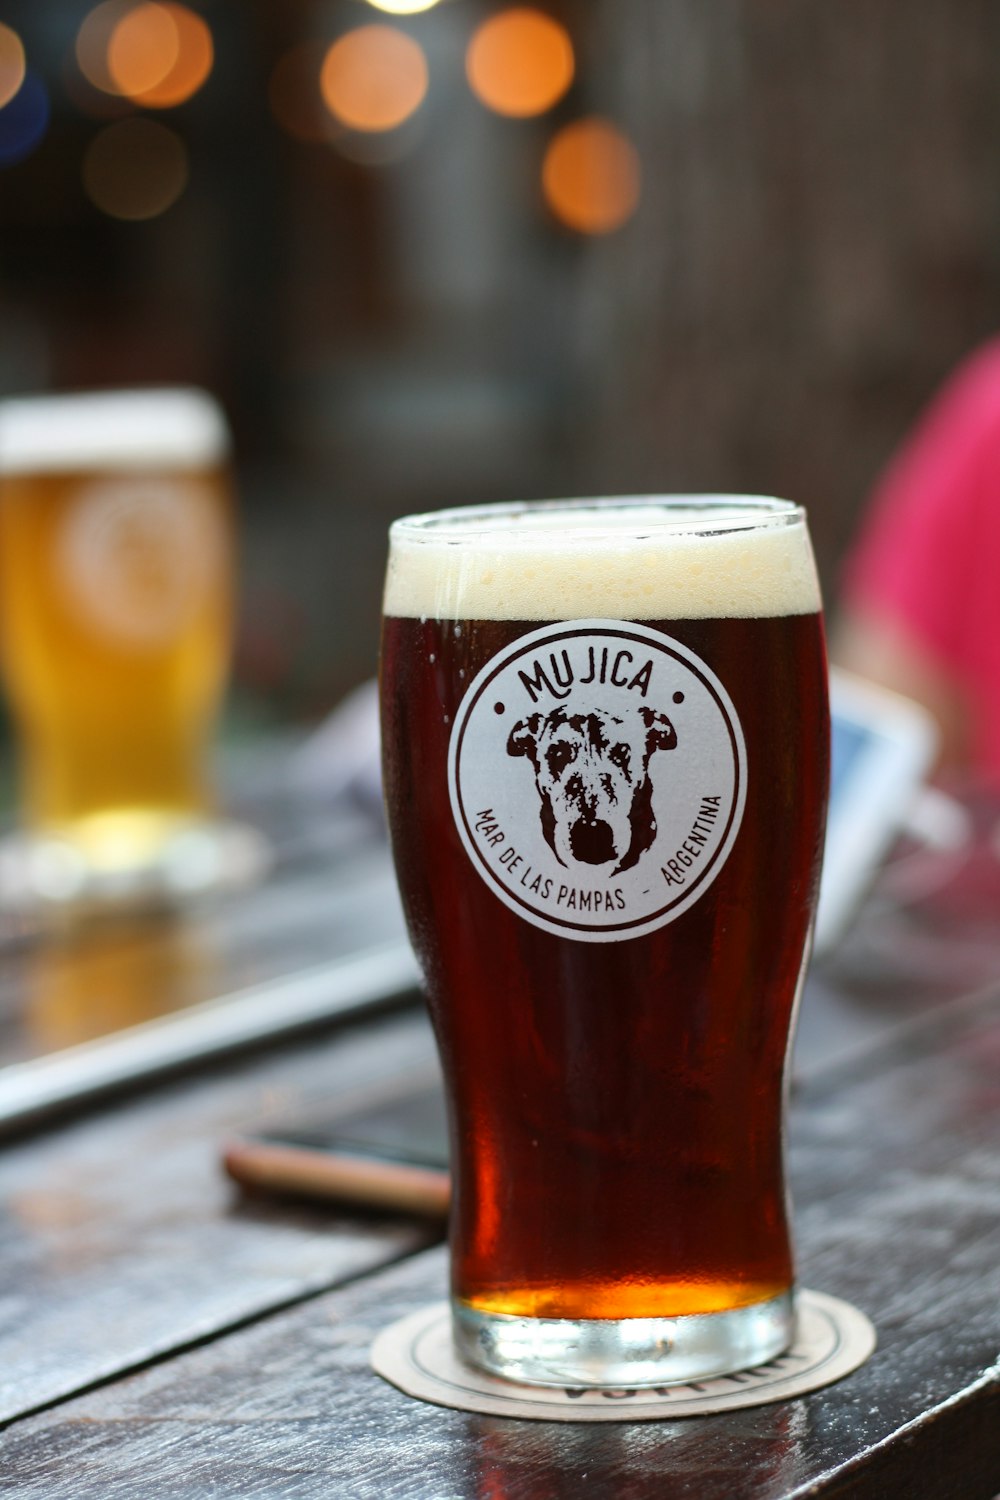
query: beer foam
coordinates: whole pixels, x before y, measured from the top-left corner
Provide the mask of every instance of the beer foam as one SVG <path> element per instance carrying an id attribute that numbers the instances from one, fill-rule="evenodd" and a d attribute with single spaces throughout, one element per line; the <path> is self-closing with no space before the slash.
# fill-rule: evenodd
<path id="1" fill-rule="evenodd" d="M 792 504 L 764 498 L 688 496 L 657 505 L 655 496 L 612 504 L 585 501 L 545 503 L 532 507 L 484 507 L 406 518 L 393 525 L 384 604 L 385 614 L 401 617 L 543 621 L 583 618 L 669 619 L 774 617 L 815 613 L 821 605 L 818 577 L 803 512 Z"/>
<path id="2" fill-rule="evenodd" d="M 223 414 L 211 395 L 193 388 L 106 391 L 18 398 L 0 401 L 0 476 L 116 469 L 201 469 L 220 463 L 229 454 L 229 434 Z"/>

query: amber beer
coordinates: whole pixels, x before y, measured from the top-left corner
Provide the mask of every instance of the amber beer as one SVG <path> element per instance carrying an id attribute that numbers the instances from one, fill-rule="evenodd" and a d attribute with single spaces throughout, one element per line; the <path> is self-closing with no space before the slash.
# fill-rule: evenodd
<path id="1" fill-rule="evenodd" d="M 0 405 L 0 621 L 5 685 L 19 730 L 24 817 L 35 834 L 56 837 L 96 868 L 126 871 L 154 858 L 172 832 L 203 816 L 211 803 L 205 754 L 226 674 L 231 630 L 231 500 L 227 476 L 228 436 L 220 411 L 208 395 L 191 389 L 100 393 L 9 401 Z"/>
<path id="2" fill-rule="evenodd" d="M 381 668 L 385 786 L 394 853 L 411 936 L 424 970 L 450 1099 L 453 1159 L 452 1279 L 456 1342 L 471 1360 L 515 1379 L 570 1385 L 631 1385 L 691 1379 L 766 1361 L 793 1336 L 793 1270 L 783 1173 L 783 1083 L 792 1017 L 816 898 L 828 779 L 826 664 L 818 588 L 803 512 L 787 503 L 740 499 L 583 503 L 447 512 L 400 522 L 392 529 Z"/>

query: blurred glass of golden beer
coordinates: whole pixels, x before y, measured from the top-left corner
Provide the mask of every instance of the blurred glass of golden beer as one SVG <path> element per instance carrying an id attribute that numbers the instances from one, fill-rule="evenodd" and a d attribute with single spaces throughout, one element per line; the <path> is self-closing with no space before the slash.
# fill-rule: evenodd
<path id="1" fill-rule="evenodd" d="M 168 840 L 211 812 L 207 750 L 227 673 L 232 617 L 232 508 L 227 466 L 230 439 L 221 411 L 209 395 L 191 388 L 92 393 L 11 400 L 0 404 L 0 623 L 5 684 L 20 738 L 23 816 L 33 834 L 62 841 L 92 870 L 123 874 L 154 864 Z"/>

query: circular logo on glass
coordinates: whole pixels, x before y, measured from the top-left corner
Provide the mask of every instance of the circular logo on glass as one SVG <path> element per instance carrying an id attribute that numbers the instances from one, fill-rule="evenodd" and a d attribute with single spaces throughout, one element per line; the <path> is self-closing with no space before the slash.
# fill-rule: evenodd
<path id="1" fill-rule="evenodd" d="M 135 647 L 159 647 L 185 627 L 215 581 L 222 577 L 226 542 L 220 504 L 212 488 L 194 481 L 154 478 L 128 479 L 94 482 L 79 492 L 66 516 L 58 544 L 59 562 L 77 608 L 95 628 Z"/>
<path id="2" fill-rule="evenodd" d="M 472 683 L 457 713 L 449 748 L 449 789 L 455 823 L 474 866 L 498 897 L 526 920 L 550 933 L 586 942 L 625 941 L 654 930 L 682 915 L 704 893 L 727 859 L 741 823 L 747 789 L 744 735 L 729 695 L 712 670 L 689 649 L 661 632 L 635 623 L 591 620 L 549 625 L 521 637 L 489 661 Z"/>

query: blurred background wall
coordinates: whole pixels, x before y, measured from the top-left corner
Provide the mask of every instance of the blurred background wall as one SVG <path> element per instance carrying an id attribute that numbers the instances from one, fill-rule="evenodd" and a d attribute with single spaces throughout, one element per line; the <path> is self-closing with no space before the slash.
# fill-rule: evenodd
<path id="1" fill-rule="evenodd" d="M 0 394 L 129 383 L 194 382 L 220 396 L 235 430 L 243 511 L 243 587 L 235 704 L 253 722 L 315 718 L 374 669 L 385 527 L 397 513 L 444 504 L 582 493 L 721 488 L 779 493 L 808 503 L 828 597 L 870 483 L 921 405 L 958 358 L 1000 324 L 1000 6 L 982 0 L 555 0 L 529 9 L 488 0 L 191 0 L 187 5 L 121 0 L 0 0 Z"/>

